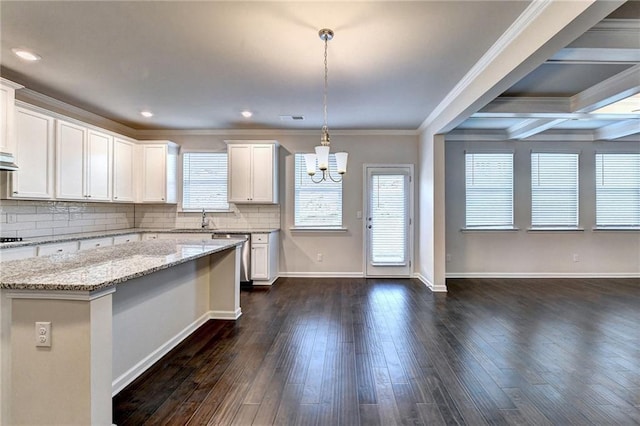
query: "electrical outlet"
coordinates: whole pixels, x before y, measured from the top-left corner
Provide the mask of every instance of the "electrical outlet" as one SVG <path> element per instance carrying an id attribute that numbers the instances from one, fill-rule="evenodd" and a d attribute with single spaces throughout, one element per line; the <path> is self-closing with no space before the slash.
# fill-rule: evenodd
<path id="1" fill-rule="evenodd" d="M 35 329 L 36 347 L 51 347 L 51 322 L 35 322 Z"/>
<path id="2" fill-rule="evenodd" d="M 323 260 L 323 254 L 321 253 L 317 253 L 317 260 L 318 262 L 322 262 Z"/>
<path id="3" fill-rule="evenodd" d="M 17 219 L 17 218 L 16 214 L 7 213 L 7 223 L 9 224 L 16 223 Z"/>
<path id="4" fill-rule="evenodd" d="M 451 254 L 449 253 L 447 253 L 446 256 L 446 262 L 450 262 L 452 257 L 451 258 Z"/>
<path id="5" fill-rule="evenodd" d="M 362 219 L 362 211 L 357 211 L 356 214 L 356 218 L 358 219 Z"/>
<path id="6" fill-rule="evenodd" d="M 575 253 L 573 255 L 573 262 L 579 262 L 579 255 Z"/>

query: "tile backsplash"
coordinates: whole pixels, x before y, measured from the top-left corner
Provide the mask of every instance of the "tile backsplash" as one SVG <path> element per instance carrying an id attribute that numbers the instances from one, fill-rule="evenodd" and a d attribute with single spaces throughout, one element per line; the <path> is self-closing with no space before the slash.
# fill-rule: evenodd
<path id="1" fill-rule="evenodd" d="M 211 219 L 213 229 L 233 230 L 238 229 L 267 228 L 280 228 L 280 205 L 238 205 L 230 204 L 231 211 L 210 213 L 205 214 Z M 145 205 L 137 204 L 135 211 L 135 226 L 139 228 L 200 228 L 202 219 L 201 213 L 193 212 L 178 212 L 175 205 Z"/>
<path id="2" fill-rule="evenodd" d="M 160 204 L 156 205 L 139 204 L 95 203 L 52 201 L 36 201 L 0 200 L 0 237 L 21 237 L 25 238 L 53 236 L 65 234 L 134 228 L 199 228 L 201 224 L 201 213 L 178 212 L 176 206 Z M 222 213 L 207 213 L 215 229 L 225 229 L 280 228 L 280 209 L 278 205 L 231 205 L 231 211 Z"/>
<path id="3" fill-rule="evenodd" d="M 133 228 L 135 221 L 135 206 L 131 204 L 106 204 L 75 202 L 1 200 L 0 205 L 0 237 L 41 237 L 84 232 L 89 232 Z"/>

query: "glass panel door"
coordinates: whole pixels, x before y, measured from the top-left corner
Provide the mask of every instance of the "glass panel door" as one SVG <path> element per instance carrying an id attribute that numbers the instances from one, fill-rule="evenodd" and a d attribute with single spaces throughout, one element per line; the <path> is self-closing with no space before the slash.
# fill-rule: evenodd
<path id="1" fill-rule="evenodd" d="M 411 270 L 411 205 L 412 187 L 410 167 L 388 166 L 390 167 L 366 166 L 367 184 L 366 192 L 367 202 L 365 219 L 366 249 L 367 258 L 366 263 L 366 276 L 411 276 Z"/>

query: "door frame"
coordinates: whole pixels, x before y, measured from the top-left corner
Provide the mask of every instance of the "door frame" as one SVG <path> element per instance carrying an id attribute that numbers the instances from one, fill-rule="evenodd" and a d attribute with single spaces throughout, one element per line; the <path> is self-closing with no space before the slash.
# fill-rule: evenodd
<path id="1" fill-rule="evenodd" d="M 369 204 L 368 200 L 369 190 L 369 184 L 367 176 L 368 168 L 389 168 L 393 169 L 404 168 L 409 168 L 409 203 L 408 210 L 409 214 L 408 245 L 409 274 L 405 276 L 388 275 L 389 278 L 411 278 L 414 274 L 414 249 L 415 227 L 415 200 L 415 187 L 414 164 L 395 164 L 387 163 L 383 164 L 371 163 L 365 163 L 363 166 L 363 206 L 362 225 L 363 241 L 362 245 L 363 249 L 363 276 L 366 278 L 384 278 L 384 275 L 370 275 L 367 273 L 368 257 L 368 244 L 369 238 L 367 228 L 367 219 L 369 211 Z"/>

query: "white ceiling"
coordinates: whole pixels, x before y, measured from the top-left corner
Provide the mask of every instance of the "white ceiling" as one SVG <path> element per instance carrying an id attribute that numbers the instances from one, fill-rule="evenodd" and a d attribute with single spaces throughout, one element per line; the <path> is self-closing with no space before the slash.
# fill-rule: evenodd
<path id="1" fill-rule="evenodd" d="M 358 1 L 354 2 L 234 1 L 104 1 L 69 2 L 65 1 L 1 1 L 0 30 L 2 75 L 31 89 L 136 129 L 318 129 L 322 121 L 323 44 L 316 33 L 323 27 L 334 29 L 336 36 L 329 44 L 329 124 L 332 129 L 369 129 L 416 130 L 484 54 L 527 8 L 531 1 Z M 613 17 L 625 19 L 627 29 L 586 34 L 506 92 L 506 97 L 569 99 L 600 82 L 627 71 L 639 60 L 632 55 L 640 53 L 638 33 L 626 19 L 640 11 L 635 1 Z M 527 121 L 529 110 L 516 117 L 508 111 L 494 107 L 463 122 L 456 131 L 494 130 L 507 134 Z M 583 113 L 578 119 L 558 121 L 564 128 L 597 129 L 619 118 L 602 117 L 587 126 Z M 42 56 L 41 62 L 25 63 L 10 52 L 13 47 L 28 47 Z M 618 58 L 603 60 L 574 60 L 587 51 L 602 58 L 615 48 Z M 282 121 L 280 115 L 303 115 L 304 121 Z M 151 119 L 142 118 L 139 113 L 146 108 L 156 113 Z M 243 119 L 239 113 L 246 108 L 255 112 L 251 119 Z"/>

